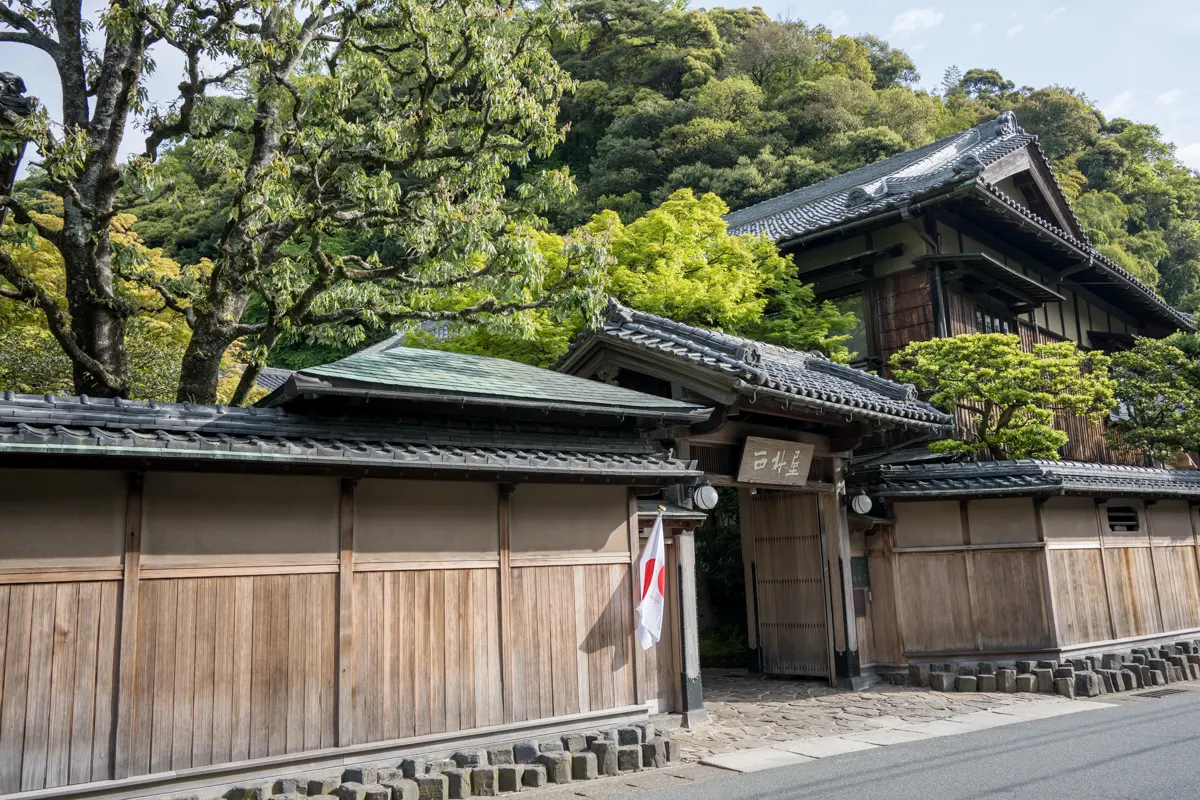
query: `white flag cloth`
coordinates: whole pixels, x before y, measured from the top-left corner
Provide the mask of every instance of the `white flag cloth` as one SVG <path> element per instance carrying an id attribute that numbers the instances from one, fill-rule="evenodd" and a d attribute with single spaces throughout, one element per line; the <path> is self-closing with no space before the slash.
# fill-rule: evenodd
<path id="1" fill-rule="evenodd" d="M 639 618 L 637 632 L 638 641 L 643 650 L 649 649 L 660 640 L 665 603 L 665 590 L 666 566 L 662 514 L 660 510 L 653 527 L 651 534 L 640 558 L 638 571 L 640 592 L 637 610 Z"/>

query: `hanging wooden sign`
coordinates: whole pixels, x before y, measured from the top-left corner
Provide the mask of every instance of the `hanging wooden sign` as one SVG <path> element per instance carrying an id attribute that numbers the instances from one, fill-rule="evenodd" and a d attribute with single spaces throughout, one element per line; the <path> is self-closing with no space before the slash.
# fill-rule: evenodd
<path id="1" fill-rule="evenodd" d="M 806 484 L 815 449 L 815 445 L 747 436 L 737 477 L 738 482 L 788 486 L 802 486 Z"/>

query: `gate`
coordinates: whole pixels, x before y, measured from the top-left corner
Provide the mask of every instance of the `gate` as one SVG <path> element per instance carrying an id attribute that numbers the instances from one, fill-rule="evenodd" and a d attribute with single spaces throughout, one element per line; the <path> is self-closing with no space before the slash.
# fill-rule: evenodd
<path id="1" fill-rule="evenodd" d="M 821 540 L 817 493 L 760 490 L 753 494 L 742 493 L 750 502 L 741 511 L 747 518 L 754 545 L 755 613 L 763 672 L 770 674 L 831 678 L 825 562 Z"/>

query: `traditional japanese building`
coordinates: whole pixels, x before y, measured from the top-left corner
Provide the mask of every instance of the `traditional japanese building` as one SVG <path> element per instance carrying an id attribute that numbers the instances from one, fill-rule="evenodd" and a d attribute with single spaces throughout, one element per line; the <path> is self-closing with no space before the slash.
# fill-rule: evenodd
<path id="1" fill-rule="evenodd" d="M 1192 474 L 1109 449 L 1106 426 L 1059 414 L 1054 423 L 1071 437 L 1060 462 L 941 463 L 922 448 L 883 438 L 863 444 L 851 468 L 851 489 L 886 502 L 855 522 L 864 538 L 868 566 L 856 576 L 872 618 L 872 659 L 881 671 L 917 662 L 1079 652 L 1192 636 L 1200 631 L 1200 539 L 1195 535 L 1200 486 Z M 729 214 L 730 232 L 769 235 L 824 299 L 859 318 L 850 346 L 862 368 L 887 375 L 889 357 L 910 342 L 974 332 L 1014 332 L 1027 347 L 1040 342 L 1071 340 L 1084 349 L 1113 350 L 1129 347 L 1136 338 L 1194 329 L 1192 320 L 1090 245 L 1034 136 L 1023 131 L 1010 111 L 973 129 Z"/>
<path id="2" fill-rule="evenodd" d="M 754 668 L 777 674 L 821 676 L 848 686 L 861 685 L 861 660 L 874 661 L 873 615 L 856 589 L 855 568 L 867 555 L 862 532 L 853 533 L 847 520 L 845 464 L 865 438 L 890 430 L 898 437 L 923 438 L 945 430 L 951 418 L 918 399 L 914 389 L 819 356 L 690 326 L 612 303 L 603 322 L 580 337 L 556 368 L 575 375 L 712 408 L 710 419 L 678 431 L 673 444 L 680 457 L 693 460 L 712 485 L 738 489 L 750 658 Z M 686 684 L 684 710 L 697 710 L 701 701 L 699 683 Z"/>
<path id="3" fill-rule="evenodd" d="M 670 620 L 671 641 L 644 653 L 634 642 L 636 588 L 631 578 L 645 506 L 638 495 L 701 479 L 703 472 L 662 443 L 710 416 L 707 408 L 500 360 L 394 347 L 284 376 L 274 392 L 253 408 L 45 396 L 0 395 L 0 794 L 32 793 L 37 797 L 219 796 L 229 785 L 254 779 L 327 773 L 352 764 L 397 765 L 401 756 L 444 752 L 635 721 L 681 702 L 692 641 Z M 703 515 L 680 507 L 666 509 L 673 561 L 690 578 L 690 533 Z"/>

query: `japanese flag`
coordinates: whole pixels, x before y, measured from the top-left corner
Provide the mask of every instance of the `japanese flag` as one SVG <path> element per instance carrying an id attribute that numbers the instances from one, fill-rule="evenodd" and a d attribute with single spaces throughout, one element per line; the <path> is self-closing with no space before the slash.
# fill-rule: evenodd
<path id="1" fill-rule="evenodd" d="M 643 650 L 649 649 L 660 640 L 665 603 L 665 582 L 666 570 L 662 512 L 660 511 L 654 524 L 651 534 L 639 561 L 640 598 L 637 610 L 639 618 L 637 632 L 637 638 Z"/>

